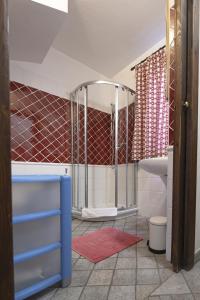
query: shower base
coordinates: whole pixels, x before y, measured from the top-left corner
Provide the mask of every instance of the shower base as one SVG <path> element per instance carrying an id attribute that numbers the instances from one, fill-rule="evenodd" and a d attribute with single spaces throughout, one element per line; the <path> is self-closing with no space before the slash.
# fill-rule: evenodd
<path id="1" fill-rule="evenodd" d="M 118 211 L 117 216 L 110 216 L 94 218 L 88 218 L 82 217 L 82 215 L 81 211 L 75 210 L 77 209 L 72 209 L 72 217 L 80 220 L 87 221 L 100 221 L 98 222 L 107 221 L 112 221 L 128 217 L 132 215 L 136 215 L 138 211 L 138 208 L 130 208 L 126 209 L 120 208 Z"/>

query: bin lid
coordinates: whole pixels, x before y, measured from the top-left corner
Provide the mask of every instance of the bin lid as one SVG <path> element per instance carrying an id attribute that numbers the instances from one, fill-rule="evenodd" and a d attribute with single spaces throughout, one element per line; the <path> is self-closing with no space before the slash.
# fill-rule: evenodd
<path id="1" fill-rule="evenodd" d="M 159 216 L 154 216 L 156 217 L 151 217 L 149 221 L 150 223 L 151 224 L 160 226 L 162 225 L 166 225 L 167 223 L 167 217 Z"/>

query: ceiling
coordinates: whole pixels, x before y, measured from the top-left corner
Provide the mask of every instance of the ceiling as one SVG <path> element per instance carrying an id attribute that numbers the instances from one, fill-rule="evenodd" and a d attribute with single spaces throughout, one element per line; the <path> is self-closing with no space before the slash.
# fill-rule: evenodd
<path id="1" fill-rule="evenodd" d="M 76 0 L 72 0 L 69 4 L 69 13 L 62 27 L 53 44 L 55 48 L 68 55 L 80 61 L 108 77 L 112 77 L 114 75 L 155 44 L 165 37 L 165 0 Z"/>
<path id="2" fill-rule="evenodd" d="M 34 2 L 29 0 L 9 0 L 9 34 L 10 58 L 14 60 L 33 62 L 37 63 L 41 63 L 45 57 L 51 46 L 63 23 L 66 19 L 66 14 L 57 10 L 48 7 Z"/>
<path id="3" fill-rule="evenodd" d="M 11 55 L 16 58 L 16 53 L 18 53 L 18 59 L 26 60 L 22 56 L 26 57 L 25 53 L 28 53 L 28 60 L 33 61 L 35 60 L 34 50 L 40 55 L 40 60 L 45 56 L 50 45 L 68 56 L 79 61 L 107 77 L 111 78 L 117 73 L 158 42 L 164 38 L 165 34 L 165 0 L 73 0 L 69 1 L 69 13 L 63 17 L 59 15 L 45 15 L 39 22 L 36 15 L 28 28 L 30 13 L 30 6 L 29 13 L 27 17 L 27 7 L 29 0 L 10 0 L 12 3 L 12 9 L 10 9 L 11 31 L 10 42 L 11 40 Z M 19 9 L 16 4 L 18 2 L 25 5 Z M 20 36 L 20 40 L 23 45 L 23 50 L 18 40 L 18 36 Z M 54 32 L 44 33 L 44 29 Z M 44 41 L 49 37 L 48 44 Z M 34 37 L 34 46 L 31 38 Z M 18 22 L 22 25 L 17 26 Z M 27 37 L 28 41 L 24 41 Z"/>

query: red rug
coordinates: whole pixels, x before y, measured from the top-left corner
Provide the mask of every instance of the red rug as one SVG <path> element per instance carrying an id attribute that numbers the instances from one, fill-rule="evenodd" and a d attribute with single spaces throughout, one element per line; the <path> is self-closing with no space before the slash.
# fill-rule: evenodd
<path id="1" fill-rule="evenodd" d="M 96 263 L 121 251 L 128 247 L 137 243 L 144 238 L 124 232 L 115 228 L 109 228 L 104 228 L 88 234 L 79 237 L 75 237 L 72 242 L 72 249 L 76 252 L 82 256 L 87 258 L 90 262 Z"/>

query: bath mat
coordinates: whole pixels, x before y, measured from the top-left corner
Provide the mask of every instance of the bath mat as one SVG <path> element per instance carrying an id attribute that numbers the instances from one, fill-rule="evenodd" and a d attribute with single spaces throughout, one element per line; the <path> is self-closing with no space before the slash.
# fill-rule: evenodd
<path id="1" fill-rule="evenodd" d="M 72 249 L 76 252 L 90 261 L 96 263 L 105 259 L 123 250 L 128 247 L 137 243 L 143 239 L 143 238 L 135 235 L 129 234 L 115 228 L 109 227 L 107 228 L 103 228 L 91 233 L 87 234 L 83 236 L 73 238 L 72 245 Z"/>

